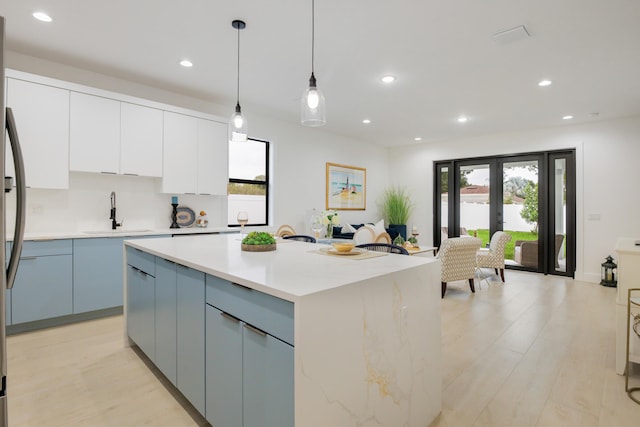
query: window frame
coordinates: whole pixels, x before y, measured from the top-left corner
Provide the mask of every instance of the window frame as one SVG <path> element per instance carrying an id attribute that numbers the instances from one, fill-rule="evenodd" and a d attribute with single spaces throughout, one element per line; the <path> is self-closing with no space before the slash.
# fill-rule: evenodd
<path id="1" fill-rule="evenodd" d="M 263 181 L 236 178 L 228 177 L 228 185 L 233 183 L 244 184 L 265 185 L 265 222 L 263 223 L 250 222 L 245 226 L 267 226 L 269 223 L 269 212 L 270 178 L 270 170 L 269 166 L 270 152 L 270 145 L 269 141 L 255 138 L 246 138 L 251 141 L 260 142 L 265 143 L 265 180 Z M 240 225 L 236 223 L 232 224 L 228 221 L 232 218 L 227 218 L 227 223 L 228 227 L 240 227 Z M 230 195 L 227 189 L 227 203 Z"/>

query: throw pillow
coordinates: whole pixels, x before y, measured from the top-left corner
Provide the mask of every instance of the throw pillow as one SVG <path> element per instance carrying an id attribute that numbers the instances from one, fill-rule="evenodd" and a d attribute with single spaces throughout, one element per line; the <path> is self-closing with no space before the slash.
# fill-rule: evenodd
<path id="1" fill-rule="evenodd" d="M 356 229 L 351 226 L 350 224 L 347 224 L 342 227 L 341 233 L 345 234 L 346 233 L 355 233 Z"/>
<path id="2" fill-rule="evenodd" d="M 384 220 L 382 219 L 380 220 L 374 224 L 371 224 L 370 226 L 374 231 L 374 233 L 376 237 L 380 235 L 382 233 L 386 232 L 384 225 Z"/>

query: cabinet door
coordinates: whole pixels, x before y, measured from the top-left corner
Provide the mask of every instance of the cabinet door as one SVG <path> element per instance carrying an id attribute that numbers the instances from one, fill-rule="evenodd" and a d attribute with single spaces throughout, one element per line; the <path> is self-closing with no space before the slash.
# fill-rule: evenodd
<path id="1" fill-rule="evenodd" d="M 127 296 L 128 300 L 127 323 L 127 332 L 129 337 L 140 347 L 150 360 L 155 361 L 155 281 L 154 277 L 134 267 L 127 265 Z"/>
<path id="2" fill-rule="evenodd" d="M 70 135 L 69 168 L 73 171 L 112 173 L 119 173 L 120 147 L 120 102 L 110 99 L 71 91 L 70 104 Z"/>
<path id="3" fill-rule="evenodd" d="M 11 296 L 12 308 L 12 320 L 13 324 L 67 315 L 72 313 L 72 255 L 52 255 L 50 256 L 22 256 L 20 262 Z"/>
<path id="4" fill-rule="evenodd" d="M 205 368 L 204 364 L 205 352 L 205 336 L 204 332 L 205 322 L 205 280 L 204 273 L 179 265 L 177 265 L 177 387 L 201 414 L 205 414 Z"/>
<path id="5" fill-rule="evenodd" d="M 198 166 L 197 191 L 199 194 L 222 195 L 227 195 L 228 173 L 228 157 L 227 124 L 200 119 L 198 121 L 198 156 L 197 154 Z"/>
<path id="6" fill-rule="evenodd" d="M 69 185 L 69 91 L 44 85 L 13 79 L 8 79 L 7 86 L 7 106 L 12 108 L 15 119 L 25 165 L 26 186 L 34 188 L 59 189 L 67 189 Z M 7 142 L 6 150 L 7 176 L 15 177 L 11 148 Z"/>
<path id="7" fill-rule="evenodd" d="M 176 287 L 177 279 L 176 264 L 162 258 L 156 257 L 156 278 L 155 313 L 156 355 L 155 364 L 170 381 L 176 386 L 176 373 L 177 366 L 176 356 L 177 336 L 176 327 L 177 329 Z"/>
<path id="8" fill-rule="evenodd" d="M 121 107 L 121 145 L 120 170 L 122 174 L 156 177 L 162 177 L 163 121 L 163 114 L 161 110 L 143 106 L 122 102 Z"/>
<path id="9" fill-rule="evenodd" d="M 242 376 L 242 341 L 243 325 L 239 320 L 209 305 L 206 305 L 206 418 L 212 426 L 242 427 Z"/>
<path id="10" fill-rule="evenodd" d="M 166 193 L 197 193 L 197 146 L 198 132 L 197 119 L 193 117 L 164 111 L 164 145 L 162 191 Z"/>
<path id="11" fill-rule="evenodd" d="M 80 313 L 123 305 L 123 238 L 91 238 L 89 239 L 74 239 L 73 244 L 73 313 Z"/>
<path id="12" fill-rule="evenodd" d="M 294 351 L 293 347 L 244 323 L 243 340 L 243 401 L 244 427 L 294 427 Z"/>

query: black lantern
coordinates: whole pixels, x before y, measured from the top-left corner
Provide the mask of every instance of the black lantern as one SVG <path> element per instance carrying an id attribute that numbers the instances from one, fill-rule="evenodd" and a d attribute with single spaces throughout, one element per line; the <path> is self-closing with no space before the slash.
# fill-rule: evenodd
<path id="1" fill-rule="evenodd" d="M 605 262 L 601 264 L 601 280 L 600 284 L 604 286 L 611 287 L 617 287 L 617 264 L 613 262 L 613 258 L 610 256 L 608 256 Z"/>

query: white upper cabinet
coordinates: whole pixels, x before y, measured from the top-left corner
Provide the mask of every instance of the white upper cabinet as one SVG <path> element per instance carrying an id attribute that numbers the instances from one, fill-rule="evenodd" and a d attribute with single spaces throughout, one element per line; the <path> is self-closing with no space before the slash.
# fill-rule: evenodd
<path id="1" fill-rule="evenodd" d="M 197 191 L 199 194 L 222 195 L 227 195 L 228 171 L 228 159 L 227 124 L 200 119 L 198 121 L 198 151 L 197 155 L 198 167 Z"/>
<path id="2" fill-rule="evenodd" d="M 197 193 L 197 161 L 198 119 L 194 117 L 165 111 L 164 116 L 164 151 L 162 189 L 163 193 L 183 194 L 188 193 L 193 194 Z"/>
<path id="3" fill-rule="evenodd" d="M 75 92 L 71 92 L 70 103 L 70 145 L 69 166 L 71 171 L 107 173 L 119 174 L 120 150 L 120 102 L 112 99 Z"/>
<path id="4" fill-rule="evenodd" d="M 154 177 L 161 177 L 163 170 L 163 114 L 162 110 L 129 103 L 121 102 L 121 129 L 120 152 L 120 173 L 124 174 Z"/>
<path id="5" fill-rule="evenodd" d="M 69 90 L 9 78 L 7 84 L 7 106 L 12 108 L 24 159 L 26 186 L 34 188 L 57 189 L 67 189 L 69 185 L 69 170 L 68 166 L 69 152 Z M 6 152 L 6 175 L 15 177 L 10 146 L 7 141 Z"/>
<path id="6" fill-rule="evenodd" d="M 228 178 L 227 168 L 228 160 L 227 128 L 225 124 L 185 115 L 164 111 L 164 162 L 162 188 L 162 192 L 178 194 L 182 193 L 210 195 L 226 195 Z"/>

